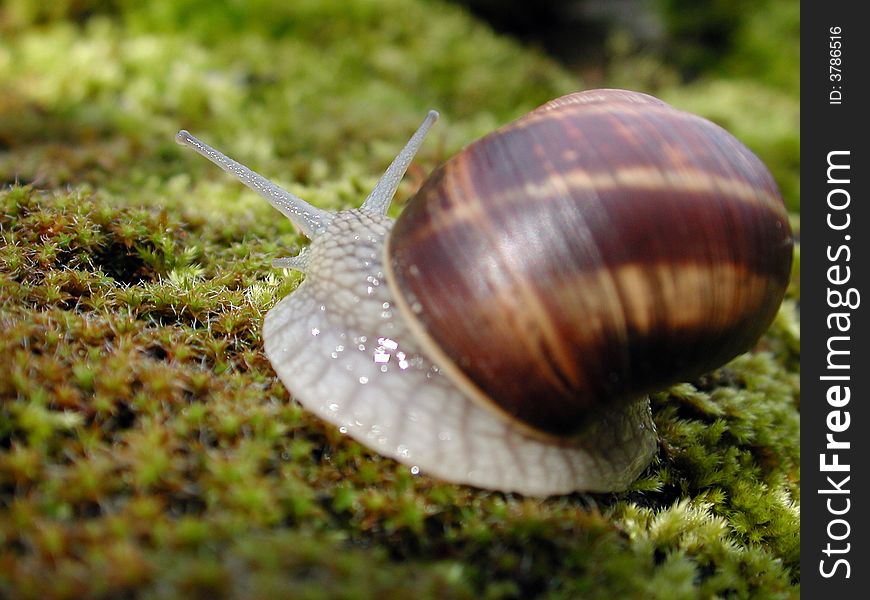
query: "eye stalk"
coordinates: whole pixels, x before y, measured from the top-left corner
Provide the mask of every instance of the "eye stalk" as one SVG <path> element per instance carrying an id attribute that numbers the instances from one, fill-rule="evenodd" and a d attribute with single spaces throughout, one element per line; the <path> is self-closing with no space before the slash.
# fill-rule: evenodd
<path id="1" fill-rule="evenodd" d="M 194 150 L 237 179 L 264 198 L 275 208 L 287 217 L 303 234 L 313 240 L 332 220 L 332 213 L 316 208 L 302 199 L 270 181 L 261 175 L 242 165 L 195 137 L 185 130 L 180 130 L 175 137 L 176 142 Z"/>
<path id="2" fill-rule="evenodd" d="M 425 119 L 384 173 L 372 191 L 363 203 L 360 210 L 371 213 L 385 215 L 400 182 L 423 142 L 427 133 L 440 116 L 436 110 L 430 110 Z"/>
<path id="3" fill-rule="evenodd" d="M 180 130 L 174 138 L 178 144 L 191 148 L 209 160 L 256 192 L 291 220 L 298 229 L 311 240 L 317 237 L 332 222 L 333 214 L 315 207 L 205 143 L 185 130 Z M 373 214 L 385 215 L 400 182 L 423 142 L 426 135 L 439 116 L 438 111 L 430 110 L 425 119 L 387 169 L 361 206 L 360 210 Z"/>

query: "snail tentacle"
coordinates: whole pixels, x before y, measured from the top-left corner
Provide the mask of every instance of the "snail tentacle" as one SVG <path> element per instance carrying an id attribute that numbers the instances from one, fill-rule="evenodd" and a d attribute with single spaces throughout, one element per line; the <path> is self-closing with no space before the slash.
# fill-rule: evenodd
<path id="1" fill-rule="evenodd" d="M 284 214 L 303 234 L 312 239 L 321 233 L 332 219 L 332 213 L 317 208 L 229 157 L 195 137 L 185 130 L 181 130 L 175 135 L 176 142 L 194 150 L 246 185 L 268 201 L 272 206 Z"/>
<path id="2" fill-rule="evenodd" d="M 272 264 L 273 268 L 292 269 L 305 273 L 308 271 L 309 253 L 308 247 L 304 247 L 296 256 L 284 257 L 273 259 Z"/>
<path id="3" fill-rule="evenodd" d="M 440 116 L 436 110 L 430 110 L 422 123 L 404 147 L 398 154 L 384 173 L 360 208 L 361 211 L 380 215 L 385 215 L 400 183 L 411 162 L 421 146 L 427 133 Z"/>

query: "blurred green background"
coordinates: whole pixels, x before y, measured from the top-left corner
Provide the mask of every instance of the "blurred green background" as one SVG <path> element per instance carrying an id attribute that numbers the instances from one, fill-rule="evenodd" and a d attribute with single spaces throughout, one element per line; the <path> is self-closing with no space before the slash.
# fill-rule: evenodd
<path id="1" fill-rule="evenodd" d="M 317 205 L 331 210 L 357 205 L 430 107 L 443 113 L 399 191 L 396 213 L 432 168 L 471 141 L 557 95 L 581 89 L 617 86 L 644 91 L 723 125 L 763 158 L 779 183 L 799 240 L 799 2 L 790 0 L 545 0 L 538 2 L 387 0 L 151 0 L 0 0 L 0 354 L 0 598 L 201 598 L 322 597 L 614 598 L 796 597 L 799 592 L 799 243 L 790 293 L 771 330 L 754 350 L 714 373 L 655 395 L 652 406 L 661 441 L 657 460 L 629 492 L 534 500 L 439 483 L 371 453 L 306 413 L 288 397 L 262 353 L 261 327 L 263 314 L 300 281 L 269 267 L 272 258 L 290 254 L 305 242 L 273 209 L 210 164 L 173 143 L 174 132 L 183 127 Z"/>

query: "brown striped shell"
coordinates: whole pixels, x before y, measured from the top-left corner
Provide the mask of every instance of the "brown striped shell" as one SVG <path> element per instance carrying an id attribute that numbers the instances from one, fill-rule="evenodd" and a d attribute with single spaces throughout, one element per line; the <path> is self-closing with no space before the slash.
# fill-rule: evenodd
<path id="1" fill-rule="evenodd" d="M 578 431 L 595 411 L 707 372 L 751 347 L 772 321 L 786 290 L 792 258 L 792 239 L 786 211 L 771 175 L 755 155 L 722 128 L 700 117 L 676 109 L 645 94 L 616 90 L 599 90 L 560 97 L 474 143 L 436 170 L 401 214 L 387 242 L 390 287 L 428 353 L 469 396 L 543 436 L 566 436 Z"/>

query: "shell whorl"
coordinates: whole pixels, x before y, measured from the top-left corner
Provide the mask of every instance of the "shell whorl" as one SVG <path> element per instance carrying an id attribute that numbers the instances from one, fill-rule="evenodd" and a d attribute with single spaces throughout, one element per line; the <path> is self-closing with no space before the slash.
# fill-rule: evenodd
<path id="1" fill-rule="evenodd" d="M 651 96 L 618 90 L 600 90 L 560 97 L 475 143 L 437 169 L 396 222 L 387 249 L 390 283 L 416 329 L 424 334 L 427 352 L 456 377 L 471 396 L 544 434 L 571 435 L 606 401 L 627 400 L 713 369 L 751 346 L 772 322 L 787 285 L 791 261 L 791 235 L 784 206 L 772 178 L 762 163 L 734 137 L 707 120 L 675 109 Z"/>

